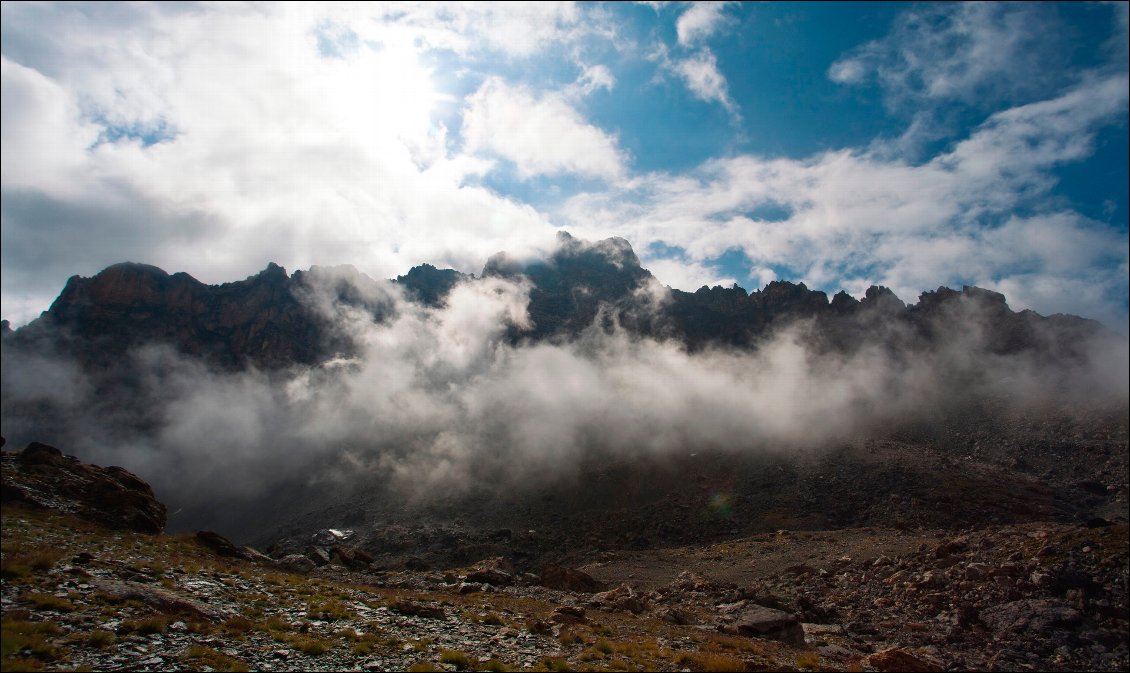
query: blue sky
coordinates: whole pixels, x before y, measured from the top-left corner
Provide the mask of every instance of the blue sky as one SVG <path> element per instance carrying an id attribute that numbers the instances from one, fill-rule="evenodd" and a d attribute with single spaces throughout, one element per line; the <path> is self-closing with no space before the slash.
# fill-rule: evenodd
<path id="1" fill-rule="evenodd" d="M 669 3 L 289 4 L 4 4 L 2 11 L 2 312 L 17 325 L 44 311 L 70 274 L 90 275 L 116 261 L 143 261 L 214 283 L 243 278 L 274 261 L 291 269 L 350 262 L 373 277 L 392 277 L 423 261 L 476 273 L 494 251 L 543 254 L 560 228 L 584 238 L 624 236 L 663 283 L 682 289 L 735 282 L 751 290 L 779 278 L 858 295 L 870 284 L 888 285 L 907 302 L 940 285 L 974 284 L 1005 292 L 1013 308 L 1082 314 L 1127 331 L 1127 3 Z"/>

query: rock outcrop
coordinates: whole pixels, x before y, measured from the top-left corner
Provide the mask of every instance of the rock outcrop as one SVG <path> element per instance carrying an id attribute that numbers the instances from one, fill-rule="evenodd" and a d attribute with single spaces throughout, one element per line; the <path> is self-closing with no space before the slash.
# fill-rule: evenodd
<path id="1" fill-rule="evenodd" d="M 157 500 L 149 484 L 134 474 L 120 467 L 101 467 L 80 462 L 76 457 L 63 455 L 59 449 L 34 441 L 18 454 L 3 453 L 3 484 L 2 499 L 5 504 L 14 503 L 66 512 L 115 528 L 155 534 L 164 531 L 167 515 L 166 506 Z"/>

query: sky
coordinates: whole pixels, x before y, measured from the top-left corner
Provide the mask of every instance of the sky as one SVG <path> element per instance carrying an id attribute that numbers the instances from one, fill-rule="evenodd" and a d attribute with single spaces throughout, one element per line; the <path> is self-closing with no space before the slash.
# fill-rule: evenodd
<path id="1" fill-rule="evenodd" d="M 860 296 L 870 284 L 887 285 L 908 303 L 937 286 L 977 285 L 1005 293 L 1013 310 L 1082 314 L 1125 334 L 1128 309 L 1128 3 L 615 3 L 131 4 L 5 3 L 0 11 L 0 225 L 0 313 L 19 326 L 45 311 L 71 274 L 89 276 L 118 261 L 144 262 L 214 283 L 243 279 L 275 262 L 290 270 L 349 263 L 374 278 L 391 278 L 423 262 L 476 274 L 498 250 L 529 257 L 546 254 L 561 229 L 583 239 L 624 236 L 662 283 L 683 290 L 736 283 L 752 291 L 777 278 Z"/>

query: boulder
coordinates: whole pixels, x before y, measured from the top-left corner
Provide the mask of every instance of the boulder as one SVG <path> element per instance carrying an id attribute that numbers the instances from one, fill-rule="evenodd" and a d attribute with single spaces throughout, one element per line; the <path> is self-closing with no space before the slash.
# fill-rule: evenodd
<path id="1" fill-rule="evenodd" d="M 397 600 L 389 607 L 393 611 L 405 615 L 414 616 L 432 619 L 446 620 L 447 614 L 441 606 L 425 604 L 406 600 Z"/>
<path id="2" fill-rule="evenodd" d="M 95 578 L 91 578 L 90 583 L 94 588 L 119 600 L 136 600 L 144 603 L 165 613 L 179 613 L 210 621 L 218 621 L 222 615 L 201 602 L 181 596 L 159 587 L 135 582 Z"/>
<path id="3" fill-rule="evenodd" d="M 195 538 L 199 543 L 221 556 L 232 558 L 244 558 L 242 551 L 238 548 L 229 540 L 218 533 L 211 531 L 201 530 L 196 533 Z"/>
<path id="4" fill-rule="evenodd" d="M 249 546 L 244 546 L 239 550 L 244 558 L 251 561 L 262 565 L 271 566 L 276 566 L 276 561 L 270 557 L 254 548 Z"/>
<path id="5" fill-rule="evenodd" d="M 371 555 L 361 549 L 346 545 L 340 544 L 334 546 L 330 553 L 330 558 L 345 567 L 357 570 L 367 569 L 374 559 Z"/>
<path id="6" fill-rule="evenodd" d="M 546 564 L 543 569 L 538 582 L 542 586 L 552 589 L 585 593 L 597 593 L 608 590 L 607 585 L 584 572 L 573 568 L 569 568 L 555 564 Z"/>
<path id="7" fill-rule="evenodd" d="M 1010 602 L 982 610 L 979 617 L 984 624 L 997 633 L 1019 633 L 1042 634 L 1054 629 L 1073 629 L 1083 621 L 1083 615 L 1068 603 L 1059 599 L 1024 599 Z"/>
<path id="8" fill-rule="evenodd" d="M 64 462 L 65 460 L 61 451 L 55 447 L 37 442 L 31 442 L 24 450 L 17 455 L 17 462 L 22 465 L 56 465 Z"/>
<path id="9" fill-rule="evenodd" d="M 322 547 L 312 546 L 307 548 L 306 555 L 315 565 L 320 566 L 329 565 L 332 560 L 328 551 Z"/>
<path id="10" fill-rule="evenodd" d="M 304 573 L 309 572 L 315 568 L 316 564 L 306 556 L 299 554 L 290 554 L 279 559 L 276 563 L 279 568 L 293 572 Z"/>
<path id="11" fill-rule="evenodd" d="M 646 599 L 638 594 L 630 587 L 626 585 L 622 585 L 614 589 L 593 595 L 590 603 L 595 606 L 615 610 L 626 611 L 636 614 L 644 612 L 648 607 Z"/>
<path id="12" fill-rule="evenodd" d="M 866 659 L 867 664 L 879 671 L 897 671 L 909 673 L 928 673 L 944 671 L 943 667 L 938 663 L 904 649 L 895 647 L 883 650 L 870 655 Z"/>
<path id="13" fill-rule="evenodd" d="M 724 632 L 780 641 L 796 646 L 804 646 L 804 632 L 799 620 L 795 615 L 784 611 L 755 604 L 746 604 L 725 616 L 719 630 Z"/>
<path id="14" fill-rule="evenodd" d="M 553 612 L 550 617 L 550 621 L 560 624 L 570 624 L 583 623 L 587 622 L 585 615 L 585 609 L 573 606 L 559 606 Z"/>

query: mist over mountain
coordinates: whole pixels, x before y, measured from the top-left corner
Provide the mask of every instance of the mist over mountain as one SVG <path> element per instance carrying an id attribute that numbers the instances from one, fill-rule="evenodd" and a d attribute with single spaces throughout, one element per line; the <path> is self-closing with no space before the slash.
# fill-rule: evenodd
<path id="1" fill-rule="evenodd" d="M 273 264 L 255 276 L 215 287 L 144 264 L 115 264 L 91 278 L 72 277 L 50 309 L 37 320 L 3 337 L 3 435 L 16 445 L 35 440 L 68 447 L 86 460 L 123 466 L 147 476 L 171 510 L 170 526 L 206 526 L 223 520 L 234 530 L 285 500 L 293 515 L 297 493 L 321 493 L 320 506 L 361 493 L 417 503 L 445 495 L 545 489 L 576 479 L 595 462 L 672 461 L 703 450 L 742 456 L 814 455 L 863 437 L 918 423 L 944 422 L 988 400 L 1006 410 L 1068 404 L 1115 410 L 1127 403 L 1127 340 L 1082 317 L 1013 312 L 999 293 L 972 287 L 927 291 L 909 306 L 884 287 L 872 287 L 858 300 L 842 292 L 831 298 L 802 284 L 775 281 L 760 290 L 714 287 L 687 293 L 661 286 L 622 238 L 586 242 L 561 233 L 555 250 L 544 259 L 518 260 L 499 253 L 478 276 L 422 265 L 393 280 L 373 280 L 348 265 L 289 273 Z"/>

